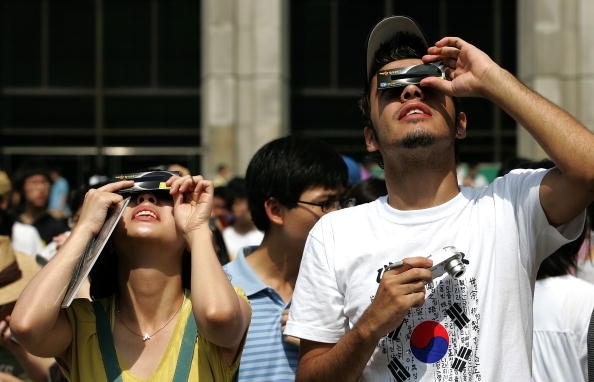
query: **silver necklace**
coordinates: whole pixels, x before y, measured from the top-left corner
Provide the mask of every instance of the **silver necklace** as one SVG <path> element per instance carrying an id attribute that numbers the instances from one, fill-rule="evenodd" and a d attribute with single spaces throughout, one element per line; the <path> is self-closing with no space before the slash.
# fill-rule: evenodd
<path id="1" fill-rule="evenodd" d="M 185 293 L 182 300 L 180 305 L 176 311 L 166 320 L 166 322 L 151 334 L 145 332 L 142 334 L 138 333 L 130 328 L 126 324 L 120 316 L 119 306 L 116 310 L 116 317 L 129 332 L 137 336 L 141 337 L 143 342 L 149 340 L 155 335 L 167 326 L 180 311 L 186 299 Z"/>

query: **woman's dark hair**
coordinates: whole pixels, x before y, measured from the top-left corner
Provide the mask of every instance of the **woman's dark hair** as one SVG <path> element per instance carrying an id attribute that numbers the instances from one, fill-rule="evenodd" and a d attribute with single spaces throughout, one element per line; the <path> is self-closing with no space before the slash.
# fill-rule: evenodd
<path id="1" fill-rule="evenodd" d="M 265 233 L 269 229 L 270 222 L 265 212 L 264 204 L 267 199 L 274 198 L 283 205 L 289 208 L 297 207 L 297 202 L 304 191 L 312 187 L 339 188 L 346 189 L 348 182 L 347 166 L 341 156 L 326 142 L 316 139 L 310 139 L 293 136 L 287 136 L 272 141 L 261 147 L 253 156 L 248 166 L 245 177 L 247 189 L 249 206 L 253 221 L 257 228 Z"/>
<path id="2" fill-rule="evenodd" d="M 216 218 L 212 217 L 209 222 L 209 227 L 211 231 L 212 235 L 213 245 L 218 259 L 221 265 L 224 265 L 230 261 L 230 259 L 222 233 L 219 229 L 216 224 Z"/>

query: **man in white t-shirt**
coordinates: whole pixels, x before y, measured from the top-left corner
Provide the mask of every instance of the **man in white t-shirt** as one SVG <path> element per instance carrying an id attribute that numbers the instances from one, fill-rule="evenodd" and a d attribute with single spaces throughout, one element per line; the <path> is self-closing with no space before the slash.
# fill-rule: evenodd
<path id="1" fill-rule="evenodd" d="M 430 48 L 418 25 L 408 17 L 396 16 L 382 20 L 371 33 L 367 47 L 367 91 L 360 104 L 366 121 L 364 132 L 367 151 L 380 153 L 384 168 L 388 195 L 368 204 L 333 212 L 321 218 L 311 231 L 306 244 L 285 334 L 301 338 L 300 359 L 297 380 L 343 381 L 529 381 L 531 377 L 532 297 L 536 272 L 542 259 L 580 234 L 584 219 L 583 211 L 594 196 L 594 135 L 567 113 L 530 90 L 475 47 L 456 37 L 445 37 Z M 516 170 L 482 188 L 458 187 L 456 172 L 456 142 L 466 136 L 467 118 L 458 108 L 454 97 L 478 97 L 489 99 L 519 122 L 541 145 L 558 167 L 548 170 Z M 430 267 L 434 265 L 428 254 L 452 253 L 467 262 L 464 275 L 445 273 L 433 279 Z"/>

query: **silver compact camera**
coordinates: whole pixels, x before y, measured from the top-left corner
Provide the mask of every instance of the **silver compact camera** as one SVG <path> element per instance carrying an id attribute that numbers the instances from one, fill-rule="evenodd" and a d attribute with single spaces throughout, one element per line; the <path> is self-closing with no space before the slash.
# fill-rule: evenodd
<path id="1" fill-rule="evenodd" d="M 433 266 L 429 268 L 432 272 L 432 278 L 434 279 L 442 275 L 447 272 L 452 278 L 459 278 L 466 272 L 466 264 L 468 264 L 468 260 L 464 259 L 464 254 L 452 246 L 448 246 L 432 253 L 428 256 L 433 262 Z"/>
<path id="2" fill-rule="evenodd" d="M 452 278 L 460 278 L 465 272 L 466 268 L 466 264 L 468 264 L 468 260 L 464 259 L 465 254 L 459 251 L 454 246 L 447 246 L 432 253 L 427 257 L 433 261 L 433 266 L 428 269 L 431 270 L 433 280 L 447 272 Z M 403 261 L 397 261 L 384 267 L 385 272 L 386 271 L 398 268 L 404 264 Z"/>

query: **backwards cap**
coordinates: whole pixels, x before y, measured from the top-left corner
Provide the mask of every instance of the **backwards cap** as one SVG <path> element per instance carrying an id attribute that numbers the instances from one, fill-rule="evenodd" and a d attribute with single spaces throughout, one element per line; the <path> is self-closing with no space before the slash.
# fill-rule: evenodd
<path id="1" fill-rule="evenodd" d="M 392 16 L 383 19 L 373 28 L 369 36 L 367 47 L 367 65 L 366 69 L 367 73 L 367 80 L 371 77 L 372 73 L 371 72 L 377 51 L 379 50 L 382 44 L 392 39 L 395 34 L 402 33 L 408 33 L 419 37 L 423 43 L 426 50 L 428 47 L 427 40 L 419 25 L 411 18 L 407 16 Z"/>

